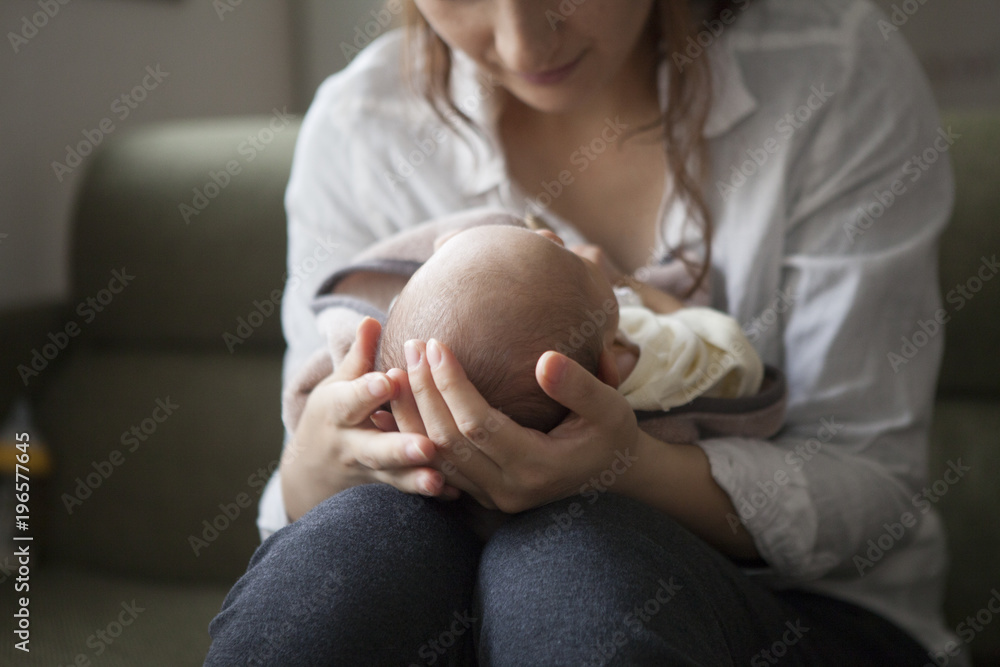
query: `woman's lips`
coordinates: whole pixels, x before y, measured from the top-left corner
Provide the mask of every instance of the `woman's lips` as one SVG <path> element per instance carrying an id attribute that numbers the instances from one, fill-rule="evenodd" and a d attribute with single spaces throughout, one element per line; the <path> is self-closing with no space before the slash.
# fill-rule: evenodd
<path id="1" fill-rule="evenodd" d="M 520 74 L 521 77 L 530 84 L 546 86 L 553 85 L 560 83 L 569 77 L 575 70 L 586 54 L 582 54 L 568 64 L 554 69 L 542 72 L 530 74 Z"/>

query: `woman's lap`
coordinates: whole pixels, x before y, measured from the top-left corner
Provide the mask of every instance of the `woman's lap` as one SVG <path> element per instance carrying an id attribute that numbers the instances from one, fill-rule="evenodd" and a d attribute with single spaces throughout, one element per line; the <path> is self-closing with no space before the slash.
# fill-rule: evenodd
<path id="1" fill-rule="evenodd" d="M 481 664 L 496 665 L 775 665 L 923 665 L 928 657 L 916 643 L 890 623 L 856 606 L 798 591 L 774 592 L 752 581 L 737 566 L 663 514 L 636 501 L 606 493 L 592 502 L 578 496 L 525 513 L 503 527 L 483 550 L 477 585 L 477 611 L 482 617 L 476 637 Z"/>
<path id="2" fill-rule="evenodd" d="M 214 642 L 206 664 L 272 664 L 471 665 L 474 641 L 482 665 L 725 664 L 775 665 L 922 664 L 926 656 L 890 624 L 853 606 L 804 593 L 772 593 L 750 580 L 733 564 L 661 513 L 624 497 L 606 493 L 592 503 L 579 496 L 514 516 L 483 546 L 462 520 L 460 506 L 404 494 L 384 485 L 368 485 L 340 493 L 262 544 L 210 627 Z M 886 662 L 876 651 L 896 645 L 899 659 Z M 851 644 L 875 654 L 846 655 Z"/>
<path id="3" fill-rule="evenodd" d="M 270 537 L 255 553 L 246 572 L 226 598 L 222 610 L 210 626 L 213 642 L 206 665 L 391 665 L 426 664 L 422 655 L 436 654 L 436 665 L 450 664 L 436 650 L 443 634 L 469 613 L 481 542 L 460 521 L 455 510 L 446 503 L 405 494 L 382 484 L 351 488 L 319 505 L 301 519 Z M 467 661 L 457 654 L 461 644 L 448 655 L 455 665 Z"/>

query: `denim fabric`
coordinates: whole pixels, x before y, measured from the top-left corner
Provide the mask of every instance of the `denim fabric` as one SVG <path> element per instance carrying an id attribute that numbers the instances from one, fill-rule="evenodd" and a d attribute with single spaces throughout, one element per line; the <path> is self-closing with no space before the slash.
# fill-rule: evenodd
<path id="1" fill-rule="evenodd" d="M 772 592 L 752 581 L 734 564 L 659 511 L 610 492 L 596 498 L 574 497 L 514 516 L 484 544 L 463 522 L 461 505 L 404 494 L 384 485 L 368 485 L 341 492 L 263 543 L 209 628 L 214 641 L 205 665 L 309 665 L 488 665 L 497 667 L 631 665 L 923 665 L 927 653 L 892 624 L 858 607 L 802 592 Z"/>

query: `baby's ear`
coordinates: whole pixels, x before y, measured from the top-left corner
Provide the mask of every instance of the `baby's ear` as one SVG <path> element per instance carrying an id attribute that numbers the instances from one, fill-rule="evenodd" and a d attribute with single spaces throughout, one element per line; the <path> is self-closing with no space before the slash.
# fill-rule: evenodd
<path id="1" fill-rule="evenodd" d="M 616 389 L 620 386 L 620 377 L 614 353 L 610 347 L 606 345 L 602 349 L 601 355 L 598 361 L 597 376 L 603 382 Z"/>

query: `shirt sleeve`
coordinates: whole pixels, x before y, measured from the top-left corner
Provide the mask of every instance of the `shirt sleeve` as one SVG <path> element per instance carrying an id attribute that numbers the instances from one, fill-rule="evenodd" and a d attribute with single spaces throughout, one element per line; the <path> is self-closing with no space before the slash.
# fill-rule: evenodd
<path id="1" fill-rule="evenodd" d="M 370 222 L 375 216 L 364 208 L 371 183 L 364 180 L 372 173 L 360 142 L 352 141 L 344 119 L 342 100 L 345 96 L 341 79 L 335 76 L 323 84 L 304 119 L 297 141 L 289 183 L 285 198 L 288 232 L 288 257 L 287 280 L 282 303 L 282 326 L 287 345 L 283 369 L 283 384 L 287 384 L 315 351 L 325 345 L 310 306 L 318 288 L 325 278 L 349 262 L 358 252 L 372 243 L 377 237 Z M 289 523 L 280 493 L 280 469 L 274 473 L 261 498 L 258 517 L 258 527 L 263 539 Z"/>
<path id="2" fill-rule="evenodd" d="M 885 39 L 871 14 L 853 30 L 853 42 L 844 49 L 844 64 L 827 111 L 798 133 L 783 179 L 787 194 L 780 290 L 789 296 L 769 319 L 780 342 L 789 388 L 787 423 L 781 434 L 770 440 L 723 438 L 699 442 L 709 458 L 714 479 L 729 495 L 762 556 L 775 573 L 794 580 L 809 580 L 838 570 L 856 577 L 853 557 L 864 553 L 865 544 L 905 518 L 921 521 L 912 501 L 926 475 L 926 452 L 935 385 L 943 346 L 943 312 L 937 282 L 937 240 L 949 217 L 953 198 L 953 183 L 947 152 L 956 137 L 940 126 L 931 94 L 917 63 L 898 35 Z M 902 541 L 918 531 L 906 529 Z"/>

